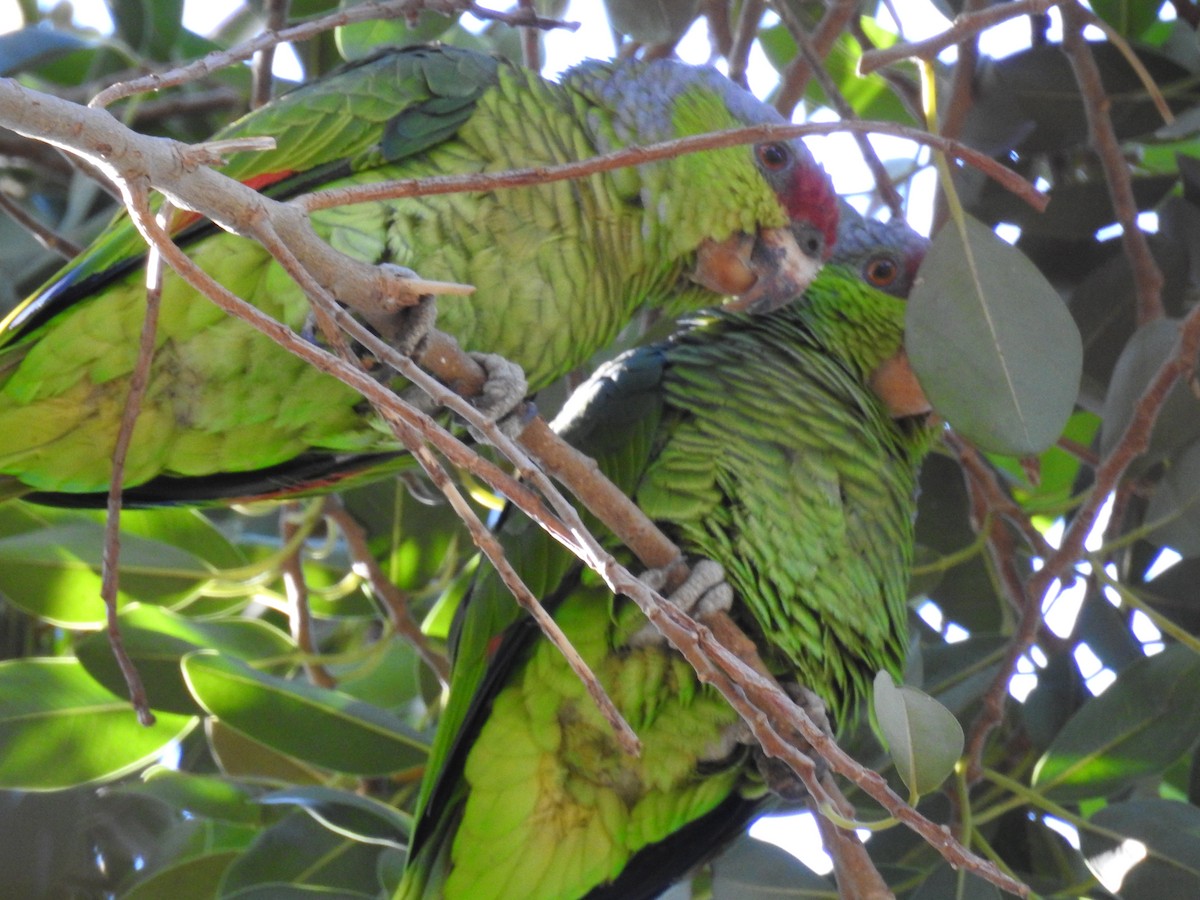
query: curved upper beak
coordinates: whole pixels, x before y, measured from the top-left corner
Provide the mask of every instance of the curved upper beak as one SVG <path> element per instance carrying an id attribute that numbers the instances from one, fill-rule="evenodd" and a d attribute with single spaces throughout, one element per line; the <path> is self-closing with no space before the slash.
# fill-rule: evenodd
<path id="1" fill-rule="evenodd" d="M 721 242 L 708 240 L 699 248 L 694 279 L 714 292 L 734 297 L 725 306 L 730 309 L 755 313 L 767 313 L 782 307 L 796 298 L 806 289 L 823 265 L 825 252 L 825 238 L 818 229 L 808 224 L 796 224 L 789 227 L 762 230 L 755 236 L 737 233 Z"/>

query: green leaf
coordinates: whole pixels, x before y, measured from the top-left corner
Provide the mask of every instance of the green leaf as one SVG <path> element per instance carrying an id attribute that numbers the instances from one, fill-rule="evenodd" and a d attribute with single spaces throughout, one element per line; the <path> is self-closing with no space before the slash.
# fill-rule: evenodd
<path id="1" fill-rule="evenodd" d="M 1111 796 L 1147 775 L 1163 771 L 1191 747 L 1200 735 L 1200 706 L 1194 701 L 1200 689 L 1200 657 L 1178 644 L 1157 655 L 1131 664 L 1108 690 L 1086 703 L 1064 726 L 1034 769 L 1032 785 L 1059 802 Z"/>
<path id="2" fill-rule="evenodd" d="M 1162 479 L 1155 489 L 1146 511 L 1146 523 L 1162 522 L 1146 536 L 1150 541 L 1171 547 L 1185 557 L 1200 557 L 1200 441 L 1185 449 L 1176 459 L 1171 459 Z"/>
<path id="3" fill-rule="evenodd" d="M 907 305 L 906 346 L 914 369 L 933 407 L 960 432 L 987 450 L 1021 456 L 1041 452 L 1057 438 L 1073 408 L 1078 393 L 1082 363 L 1082 348 L 1079 333 L 1060 297 L 1030 261 L 979 222 L 967 216 L 963 232 L 951 222 L 935 236 Z"/>
<path id="4" fill-rule="evenodd" d="M 219 891 L 224 875 L 234 861 L 241 855 L 237 850 L 226 850 L 187 858 L 156 870 L 149 876 L 121 894 L 122 900 L 159 900 L 168 896 L 174 900 L 207 900 L 220 895 Z"/>
<path id="5" fill-rule="evenodd" d="M 48 60 L 92 45 L 78 36 L 61 31 L 40 27 L 30 27 L 0 35 L 0 75 L 11 76 L 22 70 L 33 68 Z"/>
<path id="6" fill-rule="evenodd" d="M 203 712 L 184 683 L 180 662 L 185 655 L 199 649 L 213 649 L 250 662 L 291 657 L 297 650 L 290 637 L 265 622 L 249 619 L 230 619 L 214 621 L 199 621 L 158 607 L 135 605 L 123 611 L 119 618 L 125 649 L 141 673 L 151 708 L 192 715 Z M 76 655 L 92 677 L 117 694 L 125 682 L 111 650 L 106 632 L 96 632 L 76 645 Z"/>
<path id="7" fill-rule="evenodd" d="M 767 900 L 775 898 L 824 896 L 833 891 L 830 882 L 815 873 L 794 856 L 775 845 L 743 835 L 725 852 L 713 862 L 712 890 L 715 897 L 735 897 L 741 900 Z"/>
<path id="8" fill-rule="evenodd" d="M 131 706 L 96 683 L 75 660 L 64 658 L 0 661 L 0 788 L 31 790 L 54 790 L 91 782 L 114 779 L 151 764 L 171 743 L 181 740 L 197 722 L 190 716 L 163 714 L 152 728 L 140 725 Z"/>
<path id="9" fill-rule="evenodd" d="M 261 780 L 269 783 L 290 784 L 324 784 L 330 776 L 325 771 L 308 765 L 247 736 L 216 719 L 209 718 L 204 722 L 209 748 L 221 771 L 228 776 Z"/>
<path id="10" fill-rule="evenodd" d="M 1099 876 L 1110 873 L 1114 855 L 1126 855 L 1126 860 L 1135 860 L 1144 850 L 1145 858 L 1126 873 L 1120 884 L 1120 895 L 1123 900 L 1154 900 L 1200 896 L 1200 809 L 1187 803 L 1157 798 L 1148 798 L 1107 805 L 1088 820 L 1095 830 L 1080 828 L 1081 847 L 1090 868 Z M 1114 836 L 1123 836 L 1126 840 L 1141 842 L 1142 847 L 1130 846 Z"/>
<path id="11" fill-rule="evenodd" d="M 252 789 L 223 777 L 192 774 L 160 766 L 152 768 L 142 775 L 143 780 L 110 789 L 107 793 L 151 797 L 175 809 L 193 816 L 245 824 L 261 824 L 264 818 L 262 809 L 252 798 Z"/>
<path id="12" fill-rule="evenodd" d="M 683 35 L 697 16 L 698 0 L 603 0 L 613 29 L 635 41 L 646 44 L 664 44 L 673 42 Z"/>
<path id="13" fill-rule="evenodd" d="M 67 628 L 95 628 L 103 624 L 106 615 L 100 596 L 100 570 L 104 528 L 94 521 L 70 521 L 0 539 L 0 590 L 13 604 L 46 621 Z M 119 606 L 135 600 L 162 605 L 181 604 L 211 577 L 209 569 L 191 553 L 170 545 L 124 534 L 121 541 Z"/>
<path id="14" fill-rule="evenodd" d="M 314 896 L 346 898 L 376 898 L 381 887 L 376 874 L 376 864 L 381 851 L 379 847 L 349 840 L 328 830 L 305 814 L 297 813 L 287 817 L 264 831 L 227 872 L 220 897 L 249 897 L 280 898 L 292 896 L 289 890 L 309 886 L 326 888 L 326 892 Z"/>
<path id="15" fill-rule="evenodd" d="M 426 744 L 397 718 L 383 710 L 334 691 L 266 675 L 237 660 L 208 651 L 200 651 L 183 658 L 184 675 L 194 696 L 208 712 L 222 719 L 227 725 L 285 754 L 336 771 L 359 775 L 382 775 L 422 765 L 428 752 Z"/>
<path id="16" fill-rule="evenodd" d="M 217 569 L 241 567 L 247 563 L 247 556 L 238 548 L 207 518 L 199 510 L 181 508 L 123 509 L 120 522 L 122 534 L 129 534 L 171 545 L 187 551 Z M 97 520 L 103 524 L 104 514 L 99 512 Z"/>
<path id="17" fill-rule="evenodd" d="M 1090 4 L 1095 14 L 1112 26 L 1121 35 L 1128 38 L 1138 38 L 1158 21 L 1159 11 L 1165 0 L 1091 0 Z"/>
<path id="18" fill-rule="evenodd" d="M 964 871 L 957 871 L 946 864 L 942 864 L 922 878 L 920 886 L 911 896 L 911 900 L 1000 900 L 1003 896 L 995 886 L 974 875 Z"/>
<path id="19" fill-rule="evenodd" d="M 933 791 L 949 776 L 962 753 L 964 738 L 961 726 L 951 712 L 927 694 L 909 686 L 896 686 L 890 674 L 881 670 L 874 680 L 874 709 L 879 726 L 899 775 L 913 794 L 920 795 Z"/>
<path id="20" fill-rule="evenodd" d="M 261 804 L 293 804 L 300 807 L 328 829 L 349 838 L 362 842 L 395 847 L 405 851 L 412 829 L 411 817 L 388 805 L 374 799 L 346 791 L 323 786 L 293 788 L 270 793 L 258 798 Z"/>
<path id="21" fill-rule="evenodd" d="M 1100 450 L 1103 456 L 1109 454 L 1132 421 L 1136 405 L 1165 361 L 1177 351 L 1181 323 L 1176 319 L 1162 318 L 1148 323 L 1136 331 L 1122 350 L 1114 368 L 1104 403 Z M 1183 447 L 1200 439 L 1200 402 L 1185 383 L 1179 381 L 1169 392 L 1153 427 L 1148 448 L 1134 463 L 1134 472 L 1140 472 Z"/>
<path id="22" fill-rule="evenodd" d="M 395 46 L 400 47 L 437 40 L 457 21 L 457 17 L 424 10 L 416 14 L 415 24 L 410 24 L 406 18 L 376 19 L 348 24 L 335 29 L 335 39 L 338 50 L 345 60 L 360 59 L 378 51 L 381 46 Z M 362 0 L 342 1 L 342 9 L 358 5 Z"/>

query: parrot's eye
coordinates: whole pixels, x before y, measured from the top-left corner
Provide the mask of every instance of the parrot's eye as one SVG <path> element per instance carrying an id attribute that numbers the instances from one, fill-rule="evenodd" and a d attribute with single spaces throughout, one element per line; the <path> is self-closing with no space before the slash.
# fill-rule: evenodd
<path id="1" fill-rule="evenodd" d="M 864 273 L 867 281 L 872 285 L 879 288 L 887 288 L 896 280 L 900 273 L 900 268 L 896 261 L 888 257 L 875 257 L 868 261 Z"/>
<path id="2" fill-rule="evenodd" d="M 787 167 L 792 159 L 790 149 L 786 144 L 775 142 L 757 145 L 755 149 L 758 159 L 764 168 L 769 171 L 779 171 Z"/>

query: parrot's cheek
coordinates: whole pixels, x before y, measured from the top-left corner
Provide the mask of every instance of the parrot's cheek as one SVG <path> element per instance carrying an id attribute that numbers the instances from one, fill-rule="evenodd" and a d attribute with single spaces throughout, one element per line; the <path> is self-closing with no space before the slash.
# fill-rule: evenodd
<path id="1" fill-rule="evenodd" d="M 784 306 L 803 293 L 821 268 L 821 254 L 803 251 L 792 228 L 762 230 L 756 237 L 740 232 L 723 241 L 707 241 L 699 249 L 694 279 L 712 291 L 734 297 L 726 306 L 729 310 L 766 313 Z"/>
<path id="2" fill-rule="evenodd" d="M 869 381 L 869 387 L 882 401 L 893 418 L 901 418 L 929 413 L 932 408 L 923 391 L 911 367 L 906 351 L 902 348 L 898 353 L 886 360 L 872 372 Z"/>

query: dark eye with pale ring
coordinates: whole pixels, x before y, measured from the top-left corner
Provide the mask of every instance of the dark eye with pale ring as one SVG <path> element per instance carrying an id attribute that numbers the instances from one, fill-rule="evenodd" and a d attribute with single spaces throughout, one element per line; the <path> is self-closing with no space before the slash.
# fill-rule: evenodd
<path id="1" fill-rule="evenodd" d="M 867 282 L 876 287 L 885 288 L 891 285 L 899 275 L 901 269 L 895 260 L 885 257 L 872 258 L 867 264 L 864 272 Z"/>
<path id="2" fill-rule="evenodd" d="M 791 160 L 791 150 L 786 144 L 775 142 L 755 146 L 757 157 L 764 168 L 769 171 L 779 171 L 787 167 Z"/>

